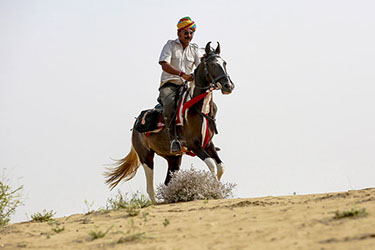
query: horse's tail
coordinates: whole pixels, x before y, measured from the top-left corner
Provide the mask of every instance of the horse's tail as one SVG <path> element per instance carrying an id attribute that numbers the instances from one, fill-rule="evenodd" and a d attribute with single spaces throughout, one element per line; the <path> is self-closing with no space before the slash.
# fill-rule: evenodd
<path id="1" fill-rule="evenodd" d="M 125 181 L 132 179 L 135 175 L 140 164 L 139 158 L 138 155 L 133 146 L 132 146 L 131 150 L 128 155 L 124 158 L 120 160 L 117 160 L 114 164 L 114 168 L 107 169 L 110 170 L 104 174 L 106 177 L 106 184 L 108 184 L 111 190 L 118 185 L 120 181 L 124 180 Z"/>

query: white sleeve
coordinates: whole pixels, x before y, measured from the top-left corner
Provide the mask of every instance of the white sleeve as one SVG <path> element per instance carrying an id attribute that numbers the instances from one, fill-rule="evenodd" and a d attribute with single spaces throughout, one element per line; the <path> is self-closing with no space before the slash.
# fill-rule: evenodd
<path id="1" fill-rule="evenodd" d="M 171 61 L 172 52 L 169 40 L 164 46 L 162 50 L 161 54 L 159 58 L 159 63 L 163 61 L 170 63 Z"/>

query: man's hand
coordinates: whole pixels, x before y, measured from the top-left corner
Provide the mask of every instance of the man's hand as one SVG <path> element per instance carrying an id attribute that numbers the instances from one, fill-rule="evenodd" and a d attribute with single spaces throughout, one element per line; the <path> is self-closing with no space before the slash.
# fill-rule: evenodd
<path id="1" fill-rule="evenodd" d="M 189 81 L 193 81 L 194 77 L 193 74 L 185 74 L 184 72 L 177 69 L 173 66 L 167 62 L 163 61 L 159 62 L 159 63 L 162 67 L 162 69 L 166 72 L 170 74 L 179 76 L 183 78 L 184 80 Z"/>
<path id="2" fill-rule="evenodd" d="M 184 80 L 189 81 L 193 81 L 193 78 L 194 80 L 193 74 L 183 74 L 182 77 Z"/>

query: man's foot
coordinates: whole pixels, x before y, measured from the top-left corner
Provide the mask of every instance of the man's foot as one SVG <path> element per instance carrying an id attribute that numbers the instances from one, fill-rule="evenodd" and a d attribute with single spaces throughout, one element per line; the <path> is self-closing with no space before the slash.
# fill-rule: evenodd
<path id="1" fill-rule="evenodd" d="M 171 142 L 170 151 L 170 152 L 174 153 L 181 152 L 181 142 L 180 144 L 179 140 L 175 139 Z"/>

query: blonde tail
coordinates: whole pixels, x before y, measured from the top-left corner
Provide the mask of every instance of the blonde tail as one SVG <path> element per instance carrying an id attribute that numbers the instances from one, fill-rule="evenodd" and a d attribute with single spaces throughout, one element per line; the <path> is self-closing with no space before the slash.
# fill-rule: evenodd
<path id="1" fill-rule="evenodd" d="M 104 174 L 106 177 L 106 184 L 108 184 L 111 190 L 118 185 L 120 181 L 124 180 L 125 181 L 132 179 L 135 175 L 140 164 L 140 163 L 137 152 L 135 151 L 134 147 L 132 147 L 130 152 L 129 153 L 126 157 L 122 159 L 117 161 L 114 165 L 115 168 L 111 168 L 107 170 L 110 170 Z"/>

